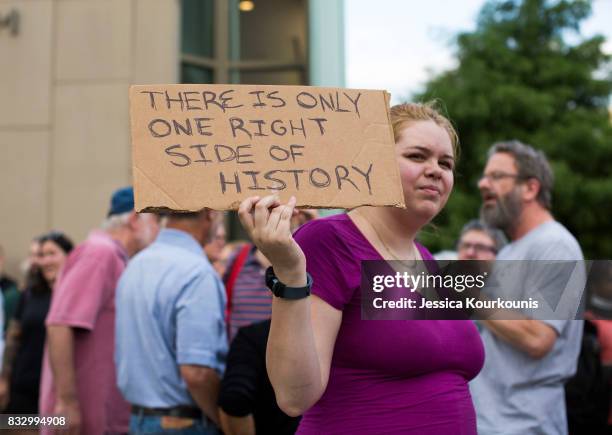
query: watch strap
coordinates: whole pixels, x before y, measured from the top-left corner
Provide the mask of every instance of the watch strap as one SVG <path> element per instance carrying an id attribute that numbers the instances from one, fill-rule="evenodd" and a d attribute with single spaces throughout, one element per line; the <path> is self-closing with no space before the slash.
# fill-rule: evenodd
<path id="1" fill-rule="evenodd" d="M 295 300 L 302 299 L 310 295 L 313 281 L 311 275 L 307 273 L 307 282 L 305 287 L 291 287 L 287 286 L 278 279 L 275 274 L 272 265 L 266 271 L 266 283 L 274 295 L 283 299 Z"/>

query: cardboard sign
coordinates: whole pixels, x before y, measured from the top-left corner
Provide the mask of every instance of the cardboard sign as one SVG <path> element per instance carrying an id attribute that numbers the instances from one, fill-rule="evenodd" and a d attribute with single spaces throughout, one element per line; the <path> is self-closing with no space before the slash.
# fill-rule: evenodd
<path id="1" fill-rule="evenodd" d="M 179 211 L 196 211 L 206 207 L 219 210 L 236 209 L 244 198 L 277 192 L 284 203 L 294 194 L 300 207 L 331 208 L 351 208 L 361 205 L 405 207 L 394 149 L 394 141 L 388 113 L 388 94 L 383 91 L 284 86 L 229 85 L 139 85 L 130 87 L 130 100 L 135 198 L 136 211 L 167 209 Z"/>

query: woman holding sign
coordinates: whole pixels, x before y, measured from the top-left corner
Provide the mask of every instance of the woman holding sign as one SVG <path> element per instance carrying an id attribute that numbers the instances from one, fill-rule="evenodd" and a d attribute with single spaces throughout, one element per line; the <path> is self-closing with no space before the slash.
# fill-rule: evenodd
<path id="1" fill-rule="evenodd" d="M 455 162 L 458 150 L 457 136 L 450 122 L 428 104 L 404 104 L 390 108 L 406 209 L 362 206 L 347 213 L 309 222 L 292 236 L 288 227 L 296 202 L 294 197 L 284 206 L 273 196 L 249 198 L 241 204 L 239 214 L 243 225 L 259 248 L 273 264 L 274 274 L 267 277 L 274 290 L 272 323 L 267 350 L 268 371 L 280 407 L 291 416 L 304 414 L 298 433 L 303 434 L 333 433 L 476 434 L 476 418 L 467 382 L 480 371 L 484 357 L 483 348 L 477 331 L 471 321 L 449 321 L 361 320 L 361 260 L 433 260 L 431 254 L 414 240 L 418 231 L 435 217 L 445 205 L 453 186 Z"/>

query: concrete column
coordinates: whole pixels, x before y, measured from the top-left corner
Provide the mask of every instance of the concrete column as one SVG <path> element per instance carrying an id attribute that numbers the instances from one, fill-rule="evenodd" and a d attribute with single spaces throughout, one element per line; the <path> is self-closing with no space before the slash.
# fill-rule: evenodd
<path id="1" fill-rule="evenodd" d="M 344 0 L 309 0 L 309 66 L 310 84 L 316 86 L 345 87 L 344 12 Z"/>

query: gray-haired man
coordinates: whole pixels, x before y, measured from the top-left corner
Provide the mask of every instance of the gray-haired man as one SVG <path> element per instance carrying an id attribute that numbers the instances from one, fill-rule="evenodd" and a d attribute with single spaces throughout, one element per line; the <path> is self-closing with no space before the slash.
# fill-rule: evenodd
<path id="1" fill-rule="evenodd" d="M 575 372 L 583 325 L 582 321 L 558 320 L 536 320 L 525 317 L 519 320 L 486 320 L 478 322 L 486 353 L 486 362 L 480 374 L 470 385 L 478 417 L 478 431 L 480 435 L 499 434 L 567 434 L 567 427 L 563 383 Z M 491 147 L 483 176 L 478 184 L 483 200 L 480 217 L 488 224 L 504 231 L 511 241 L 497 256 L 497 260 L 527 260 L 529 268 L 537 264 L 531 260 L 583 260 L 583 255 L 577 241 L 568 230 L 555 220 L 551 213 L 552 171 L 543 153 L 517 141 L 497 143 Z M 517 287 L 517 291 L 535 291 L 551 294 L 562 292 L 555 274 L 534 274 L 538 276 L 514 281 L 527 282 L 529 289 Z"/>
<path id="2" fill-rule="evenodd" d="M 92 231 L 86 240 L 70 253 L 55 284 L 50 308 L 46 319 L 47 331 L 47 346 L 43 360 L 41 380 L 39 410 L 41 414 L 57 414 L 67 417 L 67 434 L 103 435 L 128 432 L 129 406 L 122 398 L 116 384 L 116 374 L 113 360 L 115 317 L 115 291 L 118 280 L 129 258 L 151 243 L 159 230 L 157 217 L 150 214 L 137 214 L 134 210 L 134 199 L 132 187 L 126 187 L 118 190 L 113 194 L 108 214 L 102 230 Z M 51 427 L 42 427 L 41 434 L 47 434 L 54 432 Z"/>

